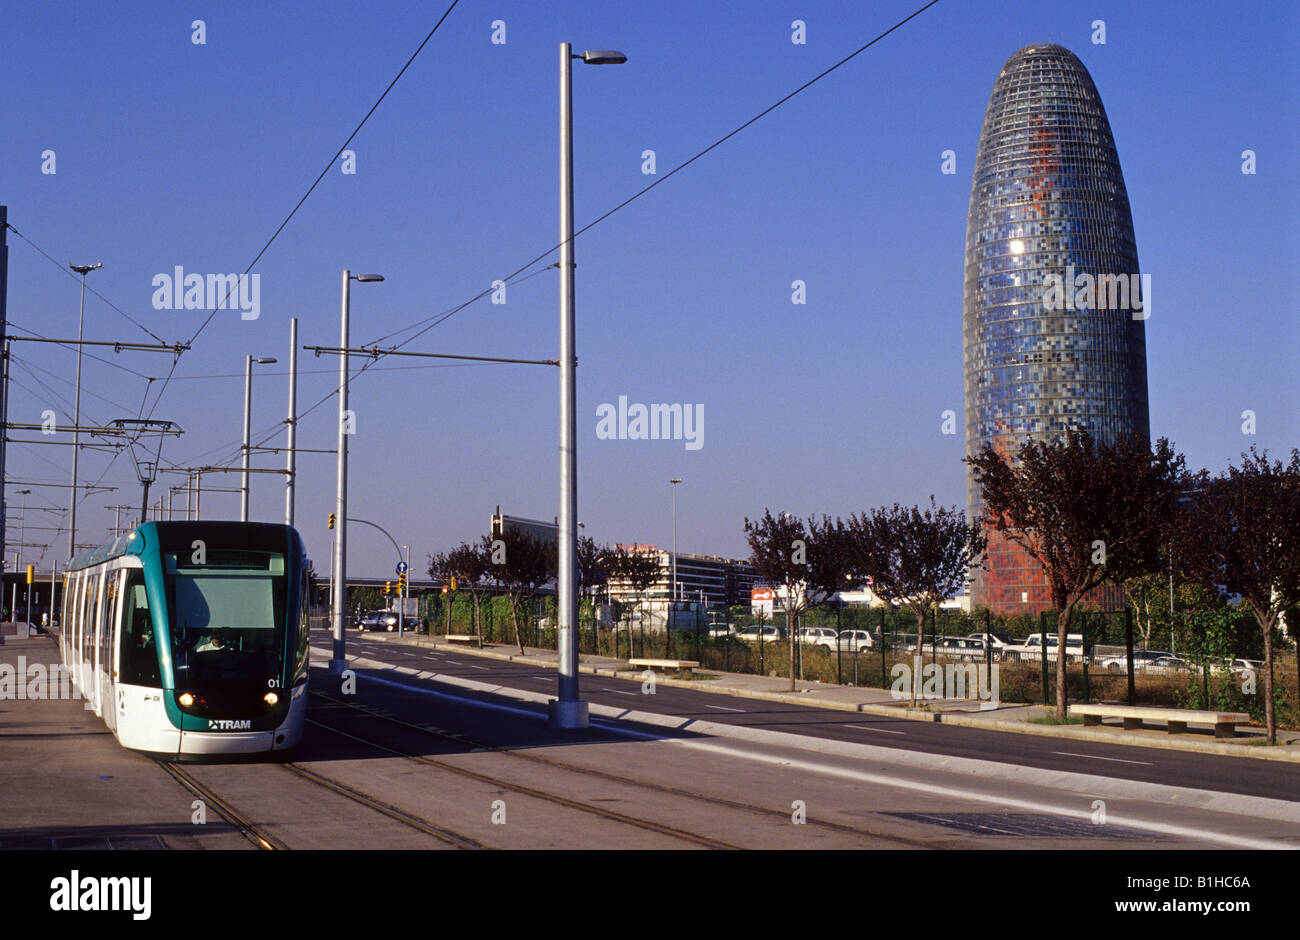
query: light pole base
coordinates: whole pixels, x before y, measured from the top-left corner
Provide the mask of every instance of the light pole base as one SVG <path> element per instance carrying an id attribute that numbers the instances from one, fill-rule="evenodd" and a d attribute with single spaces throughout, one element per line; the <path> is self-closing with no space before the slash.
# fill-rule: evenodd
<path id="1" fill-rule="evenodd" d="M 556 700 L 548 703 L 548 714 L 547 727 L 557 729 L 584 729 L 589 727 L 588 712 L 588 703 L 584 701 L 562 701 Z"/>
<path id="2" fill-rule="evenodd" d="M 341 675 L 347 668 L 347 661 L 344 659 L 333 658 L 329 660 L 328 669 L 328 675 Z"/>

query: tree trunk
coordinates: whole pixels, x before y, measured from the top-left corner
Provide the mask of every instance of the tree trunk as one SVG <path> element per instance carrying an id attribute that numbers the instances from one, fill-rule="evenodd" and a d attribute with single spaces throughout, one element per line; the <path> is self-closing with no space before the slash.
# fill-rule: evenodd
<path id="1" fill-rule="evenodd" d="M 912 706 L 916 707 L 916 693 L 921 681 L 920 673 L 924 657 L 924 627 L 928 606 L 918 611 L 914 610 L 918 618 L 918 639 L 916 649 L 916 656 L 913 660 L 913 664 L 917 667 L 917 675 L 912 676 Z"/>
<path id="2" fill-rule="evenodd" d="M 1256 606 L 1255 613 L 1263 633 L 1265 657 L 1264 670 L 1265 721 L 1268 741 L 1270 745 L 1276 743 L 1276 725 L 1274 709 L 1273 676 L 1273 659 L 1272 630 L 1275 618 L 1271 611 L 1265 612 Z"/>
<path id="3" fill-rule="evenodd" d="M 526 655 L 520 630 L 518 610 L 519 606 L 519 599 L 511 597 L 511 616 L 518 647 L 521 656 Z"/>
<path id="4" fill-rule="evenodd" d="M 790 682 L 789 689 L 792 693 L 796 690 L 795 669 L 795 631 L 793 623 L 793 603 L 787 603 L 787 626 L 789 642 L 790 658 Z M 789 589 L 787 592 L 787 602 L 792 601 Z M 761 634 L 760 636 L 760 642 L 762 642 Z"/>
<path id="5" fill-rule="evenodd" d="M 1066 681 L 1067 651 L 1067 636 L 1071 613 L 1073 608 L 1077 602 L 1077 598 L 1067 600 L 1062 610 L 1058 612 L 1058 641 L 1056 671 L 1057 684 L 1056 703 L 1056 717 L 1059 722 L 1065 722 L 1067 711 L 1067 686 Z M 1046 635 L 1041 638 L 1046 643 Z"/>

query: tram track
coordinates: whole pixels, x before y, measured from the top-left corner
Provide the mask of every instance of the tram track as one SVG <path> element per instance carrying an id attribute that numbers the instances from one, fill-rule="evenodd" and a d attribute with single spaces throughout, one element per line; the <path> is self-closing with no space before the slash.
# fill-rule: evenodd
<path id="1" fill-rule="evenodd" d="M 562 796 L 519 783 L 475 771 L 422 755 L 413 754 L 351 733 L 309 718 L 307 723 L 377 750 L 481 783 L 642 830 L 656 833 L 706 848 L 736 850 L 739 846 L 706 836 Z"/>
<path id="2" fill-rule="evenodd" d="M 790 820 L 788 811 L 715 796 L 684 788 L 629 777 L 607 771 L 577 765 L 480 741 L 463 734 L 407 721 L 376 707 L 349 702 L 312 690 L 310 694 L 331 704 L 355 710 L 362 714 L 459 744 L 509 756 L 515 759 L 549 767 L 560 771 L 588 776 L 614 783 L 706 803 L 721 808 L 740 811 L 770 819 Z M 826 820 L 807 819 L 807 826 L 870 840 L 890 842 L 905 848 L 934 848 L 933 842 Z M 498 780 L 420 755 L 403 754 L 409 758 L 486 782 L 518 790 L 520 785 Z M 386 746 L 367 741 L 309 718 L 308 722 L 373 746 L 400 753 Z M 577 808 L 607 816 L 614 811 L 581 803 Z M 709 838 L 686 833 L 682 830 L 673 830 L 669 833 L 695 841 Z M 542 797 L 553 801 L 563 799 L 570 804 L 574 802 L 541 792 Z M 714 848 L 739 848 L 719 842 Z M 625 821 L 633 818 L 616 813 Z"/>
<path id="3" fill-rule="evenodd" d="M 253 823 L 242 813 L 187 771 L 174 763 L 164 760 L 156 760 L 156 763 L 182 786 L 200 799 L 206 805 L 210 806 L 242 835 L 258 848 L 264 850 L 287 850 L 288 846 Z"/>

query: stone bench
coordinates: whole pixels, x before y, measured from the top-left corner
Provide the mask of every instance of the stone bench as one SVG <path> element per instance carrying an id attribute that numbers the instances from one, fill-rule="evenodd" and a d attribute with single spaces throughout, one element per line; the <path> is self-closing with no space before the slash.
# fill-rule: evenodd
<path id="1" fill-rule="evenodd" d="M 1085 726 L 1100 725 L 1103 717 L 1121 717 L 1126 730 L 1140 729 L 1144 720 L 1166 723 L 1169 734 L 1186 733 L 1188 723 L 1213 724 L 1216 738 L 1235 738 L 1235 725 L 1248 723 L 1250 719 L 1247 713 L 1116 705 L 1078 704 L 1069 706 L 1069 713 L 1083 716 Z"/>
<path id="2" fill-rule="evenodd" d="M 629 666 L 637 667 L 656 668 L 667 670 L 672 669 L 689 673 L 693 669 L 699 667 L 700 663 L 696 661 L 668 659 L 637 658 L 628 660 Z"/>
<path id="3" fill-rule="evenodd" d="M 482 643 L 481 637 L 470 634 L 447 634 L 442 638 L 450 643 L 465 643 L 482 648 Z"/>

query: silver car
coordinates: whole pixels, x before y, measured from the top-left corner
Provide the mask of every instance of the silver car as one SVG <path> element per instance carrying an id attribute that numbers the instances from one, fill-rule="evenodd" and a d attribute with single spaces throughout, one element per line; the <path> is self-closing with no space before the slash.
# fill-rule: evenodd
<path id="1" fill-rule="evenodd" d="M 853 652 L 862 653 L 867 652 L 876 647 L 876 640 L 870 631 L 862 629 L 842 630 L 838 638 L 838 644 L 840 649 L 845 652 Z"/>

